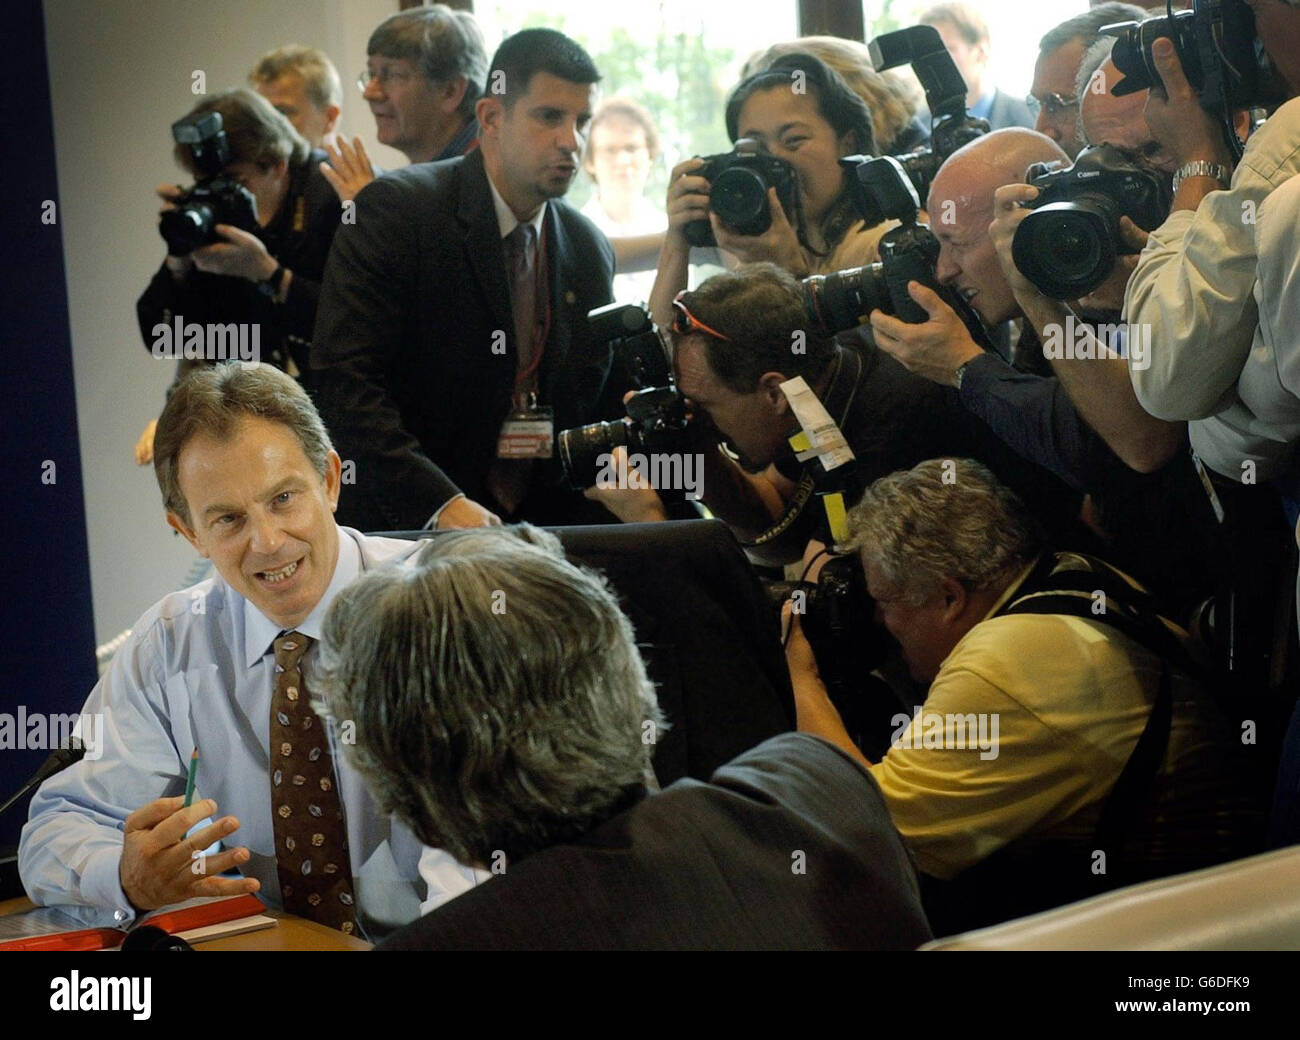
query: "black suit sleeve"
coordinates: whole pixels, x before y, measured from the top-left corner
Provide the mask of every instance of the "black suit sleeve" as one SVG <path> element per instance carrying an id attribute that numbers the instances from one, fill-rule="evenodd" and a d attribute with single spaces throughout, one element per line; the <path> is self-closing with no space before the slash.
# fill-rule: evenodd
<path id="1" fill-rule="evenodd" d="M 381 525 L 397 527 L 421 524 L 460 489 L 422 450 L 416 437 L 406 429 L 389 384 L 401 370 L 401 355 L 410 334 L 404 322 L 416 293 L 418 217 L 409 187 L 391 178 L 379 178 L 356 196 L 355 223 L 342 225 L 336 233 L 322 283 L 312 352 L 313 384 L 322 416 L 343 457 L 355 461 L 357 486 L 375 506 Z"/>

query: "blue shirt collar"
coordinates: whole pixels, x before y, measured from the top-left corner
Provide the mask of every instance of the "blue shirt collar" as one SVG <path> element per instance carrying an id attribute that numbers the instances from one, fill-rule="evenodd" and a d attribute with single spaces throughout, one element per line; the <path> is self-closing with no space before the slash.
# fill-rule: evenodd
<path id="1" fill-rule="evenodd" d="M 441 161 L 458 157 L 466 154 L 477 140 L 479 133 L 479 126 L 476 118 L 471 118 L 457 134 L 447 145 L 432 161 Z"/>
<path id="2" fill-rule="evenodd" d="M 970 115 L 974 118 L 978 118 L 989 119 L 994 102 L 996 93 L 996 87 L 989 87 L 982 94 L 975 104 L 970 108 Z"/>
<path id="3" fill-rule="evenodd" d="M 323 619 L 334 598 L 360 573 L 360 550 L 352 535 L 336 525 L 339 549 L 338 559 L 330 582 L 323 596 L 307 618 L 295 630 L 318 641 L 321 636 Z M 240 597 L 243 601 L 246 667 L 250 668 L 269 651 L 273 642 L 283 630 L 277 623 L 268 618 L 248 600 Z"/>

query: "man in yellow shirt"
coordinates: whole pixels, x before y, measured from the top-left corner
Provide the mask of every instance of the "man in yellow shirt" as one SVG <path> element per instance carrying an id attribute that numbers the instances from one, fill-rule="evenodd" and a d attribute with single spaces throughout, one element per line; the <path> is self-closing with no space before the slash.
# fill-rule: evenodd
<path id="1" fill-rule="evenodd" d="M 1101 562 L 1073 554 L 1049 554 L 1036 524 L 1019 501 L 977 462 L 937 458 L 875 482 L 849 516 L 849 549 L 860 551 L 878 617 L 897 640 L 914 679 L 932 682 L 923 706 L 912 715 L 895 715 L 892 745 L 879 763 L 867 763 L 923 873 L 944 883 L 960 877 L 962 886 L 932 886 L 933 893 L 961 893 L 956 909 L 945 894 L 943 917 L 969 926 L 1056 904 L 1129 881 L 1175 873 L 1246 854 L 1258 820 L 1232 731 L 1190 674 L 1181 631 L 1143 612 L 1144 590 Z M 796 630 L 788 648 L 801 730 L 817 733 L 865 759 L 849 739 L 821 683 L 807 642 Z"/>

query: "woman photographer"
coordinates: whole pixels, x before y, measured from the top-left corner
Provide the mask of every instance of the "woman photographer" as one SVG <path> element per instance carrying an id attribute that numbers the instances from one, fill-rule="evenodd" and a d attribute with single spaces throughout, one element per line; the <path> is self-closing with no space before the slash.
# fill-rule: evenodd
<path id="1" fill-rule="evenodd" d="M 319 169 L 326 153 L 312 150 L 287 119 L 258 94 L 243 87 L 204 97 L 185 118 L 220 112 L 230 158 L 221 172 L 247 189 L 256 201 L 257 232 L 219 223 L 216 228 L 219 239 L 180 256 L 168 254 L 137 303 L 137 315 L 145 348 L 155 353 L 156 329 L 183 319 L 184 326 L 242 324 L 259 326 L 260 359 L 297 376 L 307 371 L 309 349 L 325 262 L 340 218 L 338 198 Z M 205 179 L 190 145 L 175 144 L 174 158 L 190 175 Z M 137 443 L 134 457 L 141 466 L 151 461 L 154 422 L 149 422 Z M 184 192 L 172 184 L 155 189 L 164 202 L 162 213 L 174 209 Z M 177 361 L 176 383 L 196 367 L 212 361 L 186 357 Z"/>
<path id="2" fill-rule="evenodd" d="M 800 277 L 858 266 L 877 260 L 877 242 L 893 222 L 867 227 L 850 200 L 848 175 L 837 160 L 850 154 L 877 154 L 870 110 L 837 73 L 813 55 L 798 52 L 775 60 L 769 67 L 743 80 L 732 92 L 725 111 L 729 139 L 751 138 L 769 154 L 788 163 L 797 175 L 798 201 L 794 214 L 785 212 L 774 187 L 767 192 L 772 224 L 761 235 L 740 235 L 727 228 L 709 208 L 710 181 L 696 173 L 704 163 L 699 156 L 679 163 L 672 171 L 666 206 L 669 224 L 652 297 L 652 311 L 657 324 L 671 322 L 671 300 L 686 286 L 690 249 L 684 228 L 694 220 L 709 220 L 719 246 L 742 263 L 770 261 Z"/>

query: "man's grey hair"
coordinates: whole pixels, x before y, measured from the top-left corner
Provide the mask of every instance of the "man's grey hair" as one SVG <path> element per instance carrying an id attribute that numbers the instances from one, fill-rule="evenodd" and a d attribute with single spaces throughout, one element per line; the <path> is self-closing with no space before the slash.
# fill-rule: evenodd
<path id="1" fill-rule="evenodd" d="M 1110 58 L 1115 42 L 1115 37 L 1103 36 L 1090 45 L 1085 53 L 1075 80 L 1075 96 L 1080 99 L 1076 131 L 1077 137 L 1085 147 L 1092 145 L 1084 129 L 1083 110 L 1082 100 L 1094 74 Z"/>
<path id="2" fill-rule="evenodd" d="M 471 13 L 436 4 L 404 11 L 389 17 L 374 30 L 368 41 L 367 54 L 412 61 L 430 82 L 436 83 L 463 76 L 468 84 L 457 113 L 467 119 L 473 117 L 477 100 L 483 95 L 487 79 L 488 59 L 482 30 Z"/>
<path id="3" fill-rule="evenodd" d="M 1049 54 L 1076 39 L 1082 39 L 1086 48 L 1099 38 L 1100 29 L 1105 25 L 1129 21 L 1143 21 L 1152 16 L 1151 12 L 1142 7 L 1133 4 L 1116 2 L 1105 2 L 1083 13 L 1070 18 L 1051 29 L 1041 39 L 1039 45 L 1040 54 Z"/>
<path id="4" fill-rule="evenodd" d="M 1006 584 L 1045 548 L 1045 538 L 1038 524 L 1018 498 L 981 464 L 969 459 L 933 459 L 875 481 L 848 515 L 849 536 L 841 551 L 860 551 L 865 562 L 875 563 L 887 583 L 907 602 L 917 606 L 932 599 L 943 579 L 955 579 L 972 592 Z"/>
<path id="5" fill-rule="evenodd" d="M 289 72 L 295 72 L 301 77 L 307 99 L 317 109 L 322 111 L 330 105 L 342 105 L 342 90 L 339 74 L 327 55 L 317 49 L 298 44 L 289 44 L 271 51 L 261 58 L 249 75 L 250 84 L 269 84 Z"/>
<path id="6" fill-rule="evenodd" d="M 325 709 L 336 720 L 355 724 L 355 743 L 343 742 L 385 812 L 396 813 L 425 844 L 448 851 L 463 863 L 488 866 L 503 852 L 508 863 L 584 834 L 644 794 L 655 739 L 666 728 L 630 624 L 603 577 L 566 561 L 556 537 L 523 524 L 516 528 L 483 528 L 438 535 L 409 564 L 368 573 L 339 594 L 324 620 L 322 654 Z"/>

